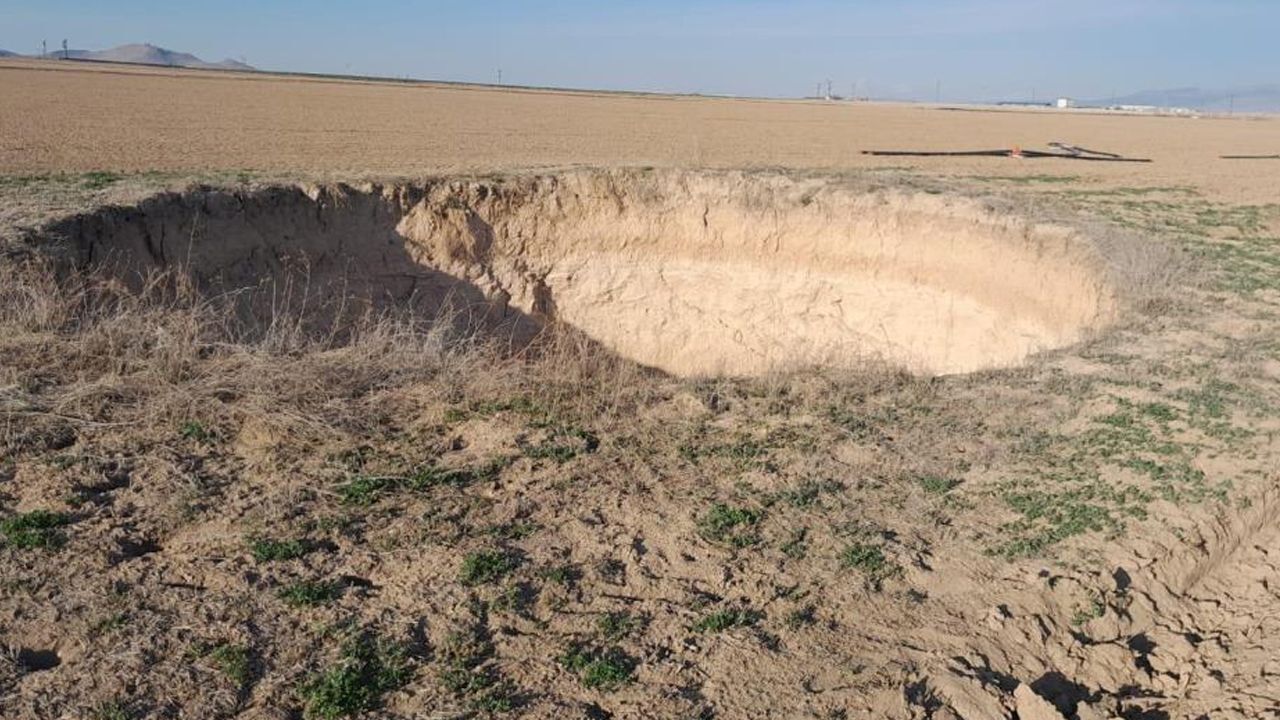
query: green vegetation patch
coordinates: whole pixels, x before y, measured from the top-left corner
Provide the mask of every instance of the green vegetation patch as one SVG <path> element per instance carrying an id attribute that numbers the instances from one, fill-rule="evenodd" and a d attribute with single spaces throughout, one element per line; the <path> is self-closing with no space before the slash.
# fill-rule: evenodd
<path id="1" fill-rule="evenodd" d="M 638 662 L 617 647 L 599 648 L 579 644 L 570 647 L 558 660 L 561 665 L 578 676 L 583 686 L 592 689 L 607 691 L 614 690 L 632 681 Z"/>
<path id="2" fill-rule="evenodd" d="M 916 478 L 916 482 L 925 493 L 932 495 L 945 495 L 960 484 L 959 480 L 948 477 L 936 475 L 925 475 Z"/>
<path id="3" fill-rule="evenodd" d="M 838 481 L 828 480 L 820 481 L 811 479 L 803 481 L 796 486 L 779 492 L 776 497 L 790 506 L 803 509 L 815 506 L 823 494 L 833 494 L 841 492 L 845 489 L 844 485 Z"/>
<path id="4" fill-rule="evenodd" d="M 737 435 L 723 442 L 715 442 L 707 438 L 705 428 L 701 428 L 695 433 L 694 437 L 679 445 L 678 452 L 683 459 L 695 464 L 700 464 L 709 460 L 718 460 L 739 471 L 754 470 L 766 470 L 771 468 L 769 460 L 769 448 L 766 443 L 746 435 Z"/>
<path id="5" fill-rule="evenodd" d="M 315 550 L 315 545 L 308 540 L 300 539 L 279 540 L 270 538 L 249 538 L 250 551 L 257 562 L 270 562 L 294 560 L 302 557 Z"/>
<path id="6" fill-rule="evenodd" d="M 5 543 L 19 549 L 56 549 L 62 547 L 66 539 L 63 530 L 71 521 L 67 515 L 43 510 L 37 510 L 26 513 L 19 514 L 0 520 L 0 534 L 4 537 Z"/>
<path id="7" fill-rule="evenodd" d="M 646 621 L 642 617 L 626 612 L 611 612 L 603 614 L 597 618 L 596 629 L 600 636 L 607 641 L 615 642 L 636 633 L 644 627 Z"/>
<path id="8" fill-rule="evenodd" d="M 734 507 L 718 503 L 698 521 L 699 534 L 708 541 L 726 544 L 736 548 L 744 548 L 758 544 L 761 539 L 757 531 L 758 526 L 763 517 L 762 511 L 739 507 Z"/>
<path id="9" fill-rule="evenodd" d="M 497 582 L 518 568 L 522 563 L 521 558 L 514 552 L 503 550 L 476 551 L 465 556 L 460 573 L 460 580 L 464 585 L 473 586 Z"/>
<path id="10" fill-rule="evenodd" d="M 510 463 L 510 458 L 502 457 L 475 467 L 446 468 L 431 464 L 422 467 L 406 476 L 357 475 L 337 487 L 337 493 L 344 505 L 371 506 L 387 495 L 404 490 L 420 492 L 442 487 L 462 488 L 475 483 L 496 480 Z"/>
<path id="11" fill-rule="evenodd" d="M 301 581 L 289 585 L 281 589 L 277 595 L 287 604 L 294 607 L 318 607 L 332 602 L 339 597 L 341 590 L 341 584 L 336 582 L 322 581 Z"/>
<path id="12" fill-rule="evenodd" d="M 1024 475 L 1001 483 L 995 494 L 1019 517 L 1001 526 L 990 551 L 1009 558 L 1038 555 L 1065 539 L 1091 532 L 1120 533 L 1129 518 L 1145 518 L 1148 505 L 1157 498 L 1174 503 L 1198 503 L 1210 500 L 1226 501 L 1231 478 L 1212 482 L 1195 463 L 1205 444 L 1183 438 L 1188 428 L 1200 431 L 1206 438 L 1230 448 L 1251 432 L 1232 423 L 1230 409 L 1240 392 L 1234 385 L 1210 379 L 1194 389 L 1177 391 L 1165 400 L 1137 403 L 1115 396 L 1115 411 L 1094 417 L 1084 429 L 1072 435 L 1042 434 L 1019 446 Z"/>
<path id="13" fill-rule="evenodd" d="M 122 175 L 114 172 L 104 171 L 89 172 L 84 174 L 82 180 L 82 188 L 89 190 L 97 190 L 104 189 L 118 182 L 123 179 Z"/>
<path id="14" fill-rule="evenodd" d="M 470 632 L 454 633 L 441 645 L 440 656 L 444 664 L 439 673 L 439 679 L 442 686 L 456 697 L 465 701 L 474 711 L 491 713 L 506 712 L 515 708 L 518 703 L 517 691 L 489 662 L 493 654 L 493 648 L 479 628 Z"/>
<path id="15" fill-rule="evenodd" d="M 404 650 L 401 646 L 361 632 L 350 637 L 342 645 L 339 657 L 332 666 L 312 676 L 299 687 L 299 694 L 304 702 L 306 717 L 327 720 L 353 716 L 380 707 L 384 695 L 405 685 L 411 677 L 411 669 Z"/>
<path id="16" fill-rule="evenodd" d="M 521 450 L 526 457 L 536 460 L 550 460 L 559 464 L 563 464 L 580 455 L 593 453 L 599 448 L 599 438 L 593 433 L 585 429 L 569 427 L 555 429 L 543 440 L 537 444 L 521 443 Z"/>
<path id="17" fill-rule="evenodd" d="M 196 442 L 205 443 L 211 442 L 217 438 L 217 433 L 199 422 L 193 421 L 187 421 L 179 429 L 179 434 L 182 438 Z"/>
<path id="18" fill-rule="evenodd" d="M 702 633 L 716 633 L 735 628 L 746 627 L 755 627 L 764 617 L 763 613 L 749 608 L 723 608 L 711 612 L 698 619 L 693 626 L 693 630 Z"/>
<path id="19" fill-rule="evenodd" d="M 419 491 L 437 487 L 463 487 L 476 483 L 496 480 L 510 463 L 509 458 L 497 458 L 485 464 L 472 468 L 446 468 L 430 465 L 420 469 L 406 480 L 405 485 L 410 489 Z"/>
<path id="20" fill-rule="evenodd" d="M 100 704 L 93 710 L 92 717 L 95 720 L 133 720 L 134 716 L 129 709 L 127 705 L 119 701 L 112 701 Z"/>
<path id="21" fill-rule="evenodd" d="M 869 586 L 879 589 L 883 581 L 900 573 L 902 568 L 888 558 L 881 546 L 863 542 L 854 542 L 845 547 L 839 557 L 840 565 L 845 568 L 857 570 L 863 574 Z"/>
<path id="22" fill-rule="evenodd" d="M 221 672 L 238 686 L 244 686 L 250 680 L 251 664 L 249 650 L 244 646 L 228 643 L 224 643 L 215 646 L 206 653 L 207 659 Z"/>

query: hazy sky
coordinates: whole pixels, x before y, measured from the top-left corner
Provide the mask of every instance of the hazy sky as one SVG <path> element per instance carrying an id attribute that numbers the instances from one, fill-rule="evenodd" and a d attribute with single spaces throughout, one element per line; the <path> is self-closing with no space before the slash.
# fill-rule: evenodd
<path id="1" fill-rule="evenodd" d="M 493 82 L 500 67 L 505 81 L 518 84 L 786 96 L 813 94 L 816 83 L 830 79 L 837 94 L 847 94 L 856 81 L 859 95 L 932 99 L 940 81 L 943 100 L 976 100 L 1064 95 L 1097 99 L 1138 90 L 1185 86 L 1232 87 L 1280 81 L 1280 0 L 713 0 L 585 1 L 489 0 L 485 2 L 384 0 L 374 3 L 286 0 L 215 0 L 196 3 L 167 0 L 0 0 L 0 49 L 36 53 L 43 38 L 52 49 L 68 37 L 73 48 L 100 49 L 131 42 L 147 42 L 213 59 L 242 58 L 263 69 L 350 73 Z"/>

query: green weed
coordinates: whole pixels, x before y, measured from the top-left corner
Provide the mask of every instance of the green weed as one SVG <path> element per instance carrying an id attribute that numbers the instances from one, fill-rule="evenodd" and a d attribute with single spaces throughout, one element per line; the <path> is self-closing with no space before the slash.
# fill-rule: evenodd
<path id="1" fill-rule="evenodd" d="M 397 478 L 374 476 L 358 476 L 338 487 L 338 493 L 344 504 L 363 506 L 368 506 L 374 503 L 384 494 L 398 487 L 401 481 Z"/>
<path id="2" fill-rule="evenodd" d="M 577 675 L 584 686 L 590 689 L 609 691 L 631 682 L 637 662 L 620 649 L 615 647 L 601 649 L 582 645 L 576 645 L 569 648 L 559 659 L 561 665 Z"/>
<path id="3" fill-rule="evenodd" d="M 195 421 L 187 421 L 179 429 L 179 434 L 182 438 L 197 442 L 206 443 L 211 441 L 217 437 L 215 433 L 200 423 Z"/>
<path id="4" fill-rule="evenodd" d="M 7 544 L 19 549 L 58 549 L 65 543 L 65 537 L 62 528 L 70 524 L 70 518 L 65 514 L 41 510 L 37 510 L 16 515 L 0 520 L 0 532 Z"/>
<path id="5" fill-rule="evenodd" d="M 958 480 L 946 477 L 934 475 L 927 475 L 916 478 L 917 483 L 926 494 L 937 495 L 944 495 L 949 492 L 960 484 Z"/>
<path id="6" fill-rule="evenodd" d="M 98 190 L 103 189 L 123 179 L 123 176 L 117 173 L 104 171 L 85 172 L 82 181 L 82 188 L 89 190 Z"/>
<path id="7" fill-rule="evenodd" d="M 267 562 L 286 561 L 300 558 L 312 552 L 315 548 L 309 541 L 297 539 L 287 540 L 277 540 L 269 538 L 249 538 L 250 551 L 257 562 Z"/>
<path id="8" fill-rule="evenodd" d="M 515 689 L 494 669 L 485 665 L 494 650 L 481 631 L 467 633 L 454 633 L 442 644 L 440 654 L 445 666 L 439 672 L 440 682 L 449 692 L 465 700 L 475 711 L 492 713 L 511 711 L 517 704 Z"/>
<path id="9" fill-rule="evenodd" d="M 613 612 L 603 614 L 597 619 L 596 628 L 600 636 L 607 641 L 616 642 L 640 630 L 644 625 L 644 620 L 640 617 L 631 614 L 627 612 Z"/>
<path id="10" fill-rule="evenodd" d="M 125 704 L 119 701 L 114 701 L 99 704 L 93 711 L 93 720 L 133 720 L 133 715 Z"/>
<path id="11" fill-rule="evenodd" d="M 464 559 L 460 574 L 460 580 L 464 585 L 473 586 L 493 583 L 501 579 L 519 567 L 521 563 L 520 558 L 513 553 L 505 551 L 479 551 L 468 554 Z"/>
<path id="12" fill-rule="evenodd" d="M 778 493 L 778 498 L 784 502 L 796 508 L 807 508 L 813 506 L 823 493 L 836 493 L 844 490 L 844 485 L 837 481 L 825 481 L 805 480 L 795 487 Z"/>
<path id="13" fill-rule="evenodd" d="M 736 548 L 743 548 L 758 544 L 761 540 L 755 529 L 763 517 L 762 511 L 738 507 L 733 507 L 723 504 L 717 504 L 698 521 L 699 534 L 708 541 L 728 544 Z"/>
<path id="14" fill-rule="evenodd" d="M 553 583 L 563 586 L 569 586 L 574 584 L 582 578 L 582 572 L 575 566 L 571 564 L 565 564 L 544 569 L 540 576 Z"/>
<path id="15" fill-rule="evenodd" d="M 758 611 L 747 609 L 740 609 L 728 608 L 714 611 L 698 619 L 693 626 L 694 630 L 701 633 L 716 633 L 734 628 L 755 626 L 764 616 Z"/>
<path id="16" fill-rule="evenodd" d="M 580 454 L 594 453 L 599 448 L 599 438 L 594 434 L 581 428 L 559 428 L 539 444 L 524 444 L 520 447 L 526 457 L 536 460 L 542 459 L 551 460 L 562 465 Z"/>
<path id="17" fill-rule="evenodd" d="M 246 647 L 228 643 L 224 643 L 210 649 L 206 656 L 213 665 L 238 686 L 243 686 L 249 682 L 251 669 L 249 652 Z"/>
<path id="18" fill-rule="evenodd" d="M 341 589 L 340 584 L 335 582 L 324 582 L 300 581 L 281 589 L 277 595 L 287 604 L 294 607 L 315 607 L 327 604 L 337 599 Z"/>
<path id="19" fill-rule="evenodd" d="M 841 553 L 839 558 L 841 567 L 857 570 L 862 573 L 870 586 L 878 589 L 884 580 L 899 573 L 902 569 L 888 558 L 881 547 L 866 543 L 856 542 L 847 546 Z"/>
<path id="20" fill-rule="evenodd" d="M 342 646 L 339 658 L 333 666 L 311 677 L 300 686 L 299 693 L 304 701 L 306 717 L 327 720 L 353 716 L 379 707 L 385 694 L 401 687 L 410 679 L 411 671 L 404 649 L 400 646 L 366 634 L 357 634 L 347 639 Z"/>
<path id="21" fill-rule="evenodd" d="M 808 549 L 807 537 L 808 533 L 808 529 L 802 527 L 792 531 L 788 540 L 782 544 L 780 548 L 784 555 L 792 559 L 801 559 L 806 556 Z"/>

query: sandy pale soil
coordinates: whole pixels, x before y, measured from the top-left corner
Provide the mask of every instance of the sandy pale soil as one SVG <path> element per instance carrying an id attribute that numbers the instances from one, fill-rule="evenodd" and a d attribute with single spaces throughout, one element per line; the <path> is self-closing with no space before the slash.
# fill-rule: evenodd
<path id="1" fill-rule="evenodd" d="M 316 720 L 339 718 L 892 718 L 896 720 L 1248 720 L 1280 714 L 1280 252 L 1279 164 L 1218 162 L 1218 152 L 1273 152 L 1273 120 L 1159 118 L 499 91 L 2 61 L 0 76 L 0 718 Z M 1150 166 L 1000 159 L 885 163 L 857 154 L 866 146 L 1028 146 L 1052 140 L 1153 157 Z"/>
<path id="2" fill-rule="evenodd" d="M 5 60 L 0 68 L 0 170 L 10 172 L 239 169 L 405 175 L 429 172 L 576 165 L 637 165 L 715 167 L 857 168 L 903 166 L 964 175 L 1073 174 L 1123 186 L 1190 185 L 1224 199 L 1251 202 L 1269 201 L 1280 182 L 1280 163 L 1218 161 L 1218 155 L 1279 153 L 1277 120 L 1110 116 L 1059 112 L 951 111 L 926 106 L 784 102 L 505 91 L 478 88 L 319 81 L 281 77 Z M 859 153 L 874 148 L 967 149 L 1042 147 L 1052 140 L 1157 160 L 1152 167 L 1052 160 L 874 158 Z"/>

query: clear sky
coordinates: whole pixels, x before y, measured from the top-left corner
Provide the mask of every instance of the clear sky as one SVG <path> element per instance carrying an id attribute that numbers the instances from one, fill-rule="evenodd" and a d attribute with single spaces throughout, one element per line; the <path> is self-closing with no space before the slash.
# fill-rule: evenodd
<path id="1" fill-rule="evenodd" d="M 1101 99 L 1138 90 L 1188 86 L 1221 88 L 1280 82 L 1280 0 L 683 0 L 597 0 L 381 1 L 366 3 L 319 0 L 99 0 L 0 0 L 0 48 L 23 53 L 37 52 L 42 38 L 53 48 L 67 37 L 72 48 L 96 50 L 130 42 L 147 42 L 211 59 L 242 58 L 261 69 L 370 74 L 492 83 L 501 67 L 504 81 L 517 84 L 781 96 L 812 94 L 818 81 L 832 80 L 834 92 L 888 98 L 932 99 L 940 84 L 944 101 L 1066 96 Z"/>

